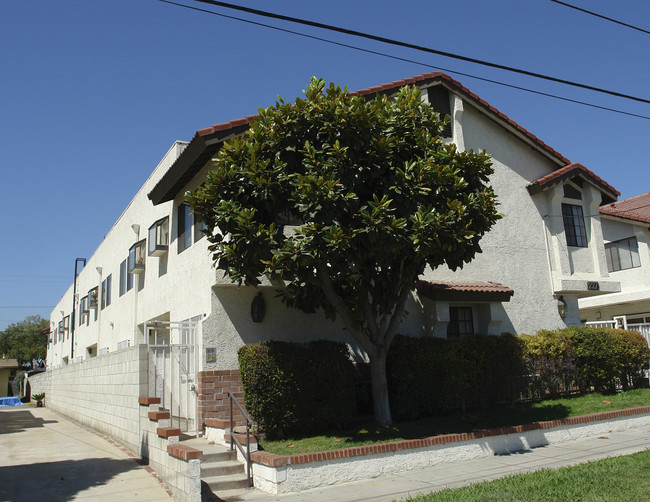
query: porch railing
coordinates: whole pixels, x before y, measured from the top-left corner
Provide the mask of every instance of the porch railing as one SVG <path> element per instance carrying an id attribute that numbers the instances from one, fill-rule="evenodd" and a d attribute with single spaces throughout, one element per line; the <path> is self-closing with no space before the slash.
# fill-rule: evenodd
<path id="1" fill-rule="evenodd" d="M 230 449 L 234 450 L 235 445 L 245 458 L 247 479 L 248 487 L 253 487 L 253 482 L 251 472 L 250 439 L 252 422 L 244 409 L 241 405 L 230 392 L 228 392 L 230 419 Z M 233 408 L 233 404 L 236 405 L 246 422 L 246 444 L 245 451 L 242 444 L 236 436 L 235 431 Z"/>

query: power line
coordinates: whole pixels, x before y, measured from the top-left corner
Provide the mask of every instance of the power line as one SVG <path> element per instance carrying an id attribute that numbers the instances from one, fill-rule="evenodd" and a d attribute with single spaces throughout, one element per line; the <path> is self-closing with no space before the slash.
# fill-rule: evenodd
<path id="1" fill-rule="evenodd" d="M 591 11 L 584 9 L 568 3 L 563 2 L 559 0 L 549 0 L 552 2 L 574 9 L 605 20 L 639 31 L 650 35 L 650 31 L 635 26 Z"/>
<path id="2" fill-rule="evenodd" d="M 455 59 L 520 74 L 575 87 L 635 101 L 650 104 L 650 99 L 638 97 L 564 79 L 504 65 L 426 47 L 358 31 L 334 26 L 322 23 L 241 6 L 215 0 L 193 0 L 198 2 L 266 17 L 350 35 L 388 44 Z M 174 3 L 167 0 L 158 0 L 165 3 Z"/>
<path id="3" fill-rule="evenodd" d="M 299 32 L 292 30 L 254 21 L 174 2 L 170 0 L 159 0 L 161 2 L 205 13 L 254 25 L 323 42 L 351 49 L 400 61 L 414 64 L 433 69 L 455 74 L 489 83 L 560 100 L 615 113 L 647 120 L 650 120 L 650 116 L 643 115 L 603 106 L 579 100 L 568 98 L 561 96 L 495 80 L 442 67 L 437 66 L 407 58 L 401 57 L 378 51 L 359 47 L 353 45 Z"/>

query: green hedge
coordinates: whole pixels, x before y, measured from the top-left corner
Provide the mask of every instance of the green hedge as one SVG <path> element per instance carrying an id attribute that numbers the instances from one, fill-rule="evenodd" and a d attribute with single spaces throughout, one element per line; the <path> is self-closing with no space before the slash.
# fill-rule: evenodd
<path id="1" fill-rule="evenodd" d="M 353 379 L 354 370 L 345 344 L 326 341 L 315 341 L 304 344 L 270 341 L 243 346 L 238 353 L 246 409 L 261 429 L 271 437 L 281 437 L 286 434 L 301 434 L 324 430 L 348 421 L 355 415 L 355 401 Z"/>
<path id="2" fill-rule="evenodd" d="M 553 397 L 573 391 L 587 392 L 593 389 L 599 392 L 613 392 L 619 386 L 626 391 L 630 387 L 644 385 L 643 370 L 647 369 L 650 358 L 650 350 L 643 336 L 639 332 L 580 326 L 549 331 L 543 330 L 534 335 L 520 335 L 524 345 L 524 354 L 526 366 L 533 383 L 531 393 L 532 397 Z"/>
<path id="3" fill-rule="evenodd" d="M 387 367 L 391 407 L 394 417 L 400 419 L 411 419 L 478 405 L 485 406 L 501 402 L 510 402 L 518 396 L 523 372 L 522 344 L 518 338 L 509 334 L 498 336 L 478 335 L 457 339 L 397 337 L 389 353 Z"/>

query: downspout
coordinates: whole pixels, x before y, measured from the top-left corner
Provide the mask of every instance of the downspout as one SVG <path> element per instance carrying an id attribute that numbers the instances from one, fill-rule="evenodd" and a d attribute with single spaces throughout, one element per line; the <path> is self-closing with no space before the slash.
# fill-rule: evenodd
<path id="1" fill-rule="evenodd" d="M 86 264 L 86 258 L 76 258 L 75 263 L 74 277 L 73 286 L 73 304 L 71 316 L 71 343 L 70 358 L 70 362 L 73 362 L 74 358 L 74 339 L 75 327 L 76 305 L 76 284 L 78 273 L 79 275 L 78 266 L 79 262 L 83 262 L 83 268 Z"/>

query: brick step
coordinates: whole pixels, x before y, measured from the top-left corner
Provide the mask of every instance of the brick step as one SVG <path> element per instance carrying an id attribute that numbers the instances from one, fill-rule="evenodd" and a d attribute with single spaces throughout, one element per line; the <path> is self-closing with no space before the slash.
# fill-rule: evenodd
<path id="1" fill-rule="evenodd" d="M 245 465 L 235 460 L 227 460 L 205 461 L 205 455 L 201 463 L 201 473 L 202 479 L 233 474 L 244 474 Z"/>
<path id="2" fill-rule="evenodd" d="M 247 488 L 248 484 L 245 473 L 239 474 L 232 474 L 217 476 L 202 477 L 202 481 L 206 483 L 214 493 L 218 495 L 225 490 L 230 490 Z"/>

